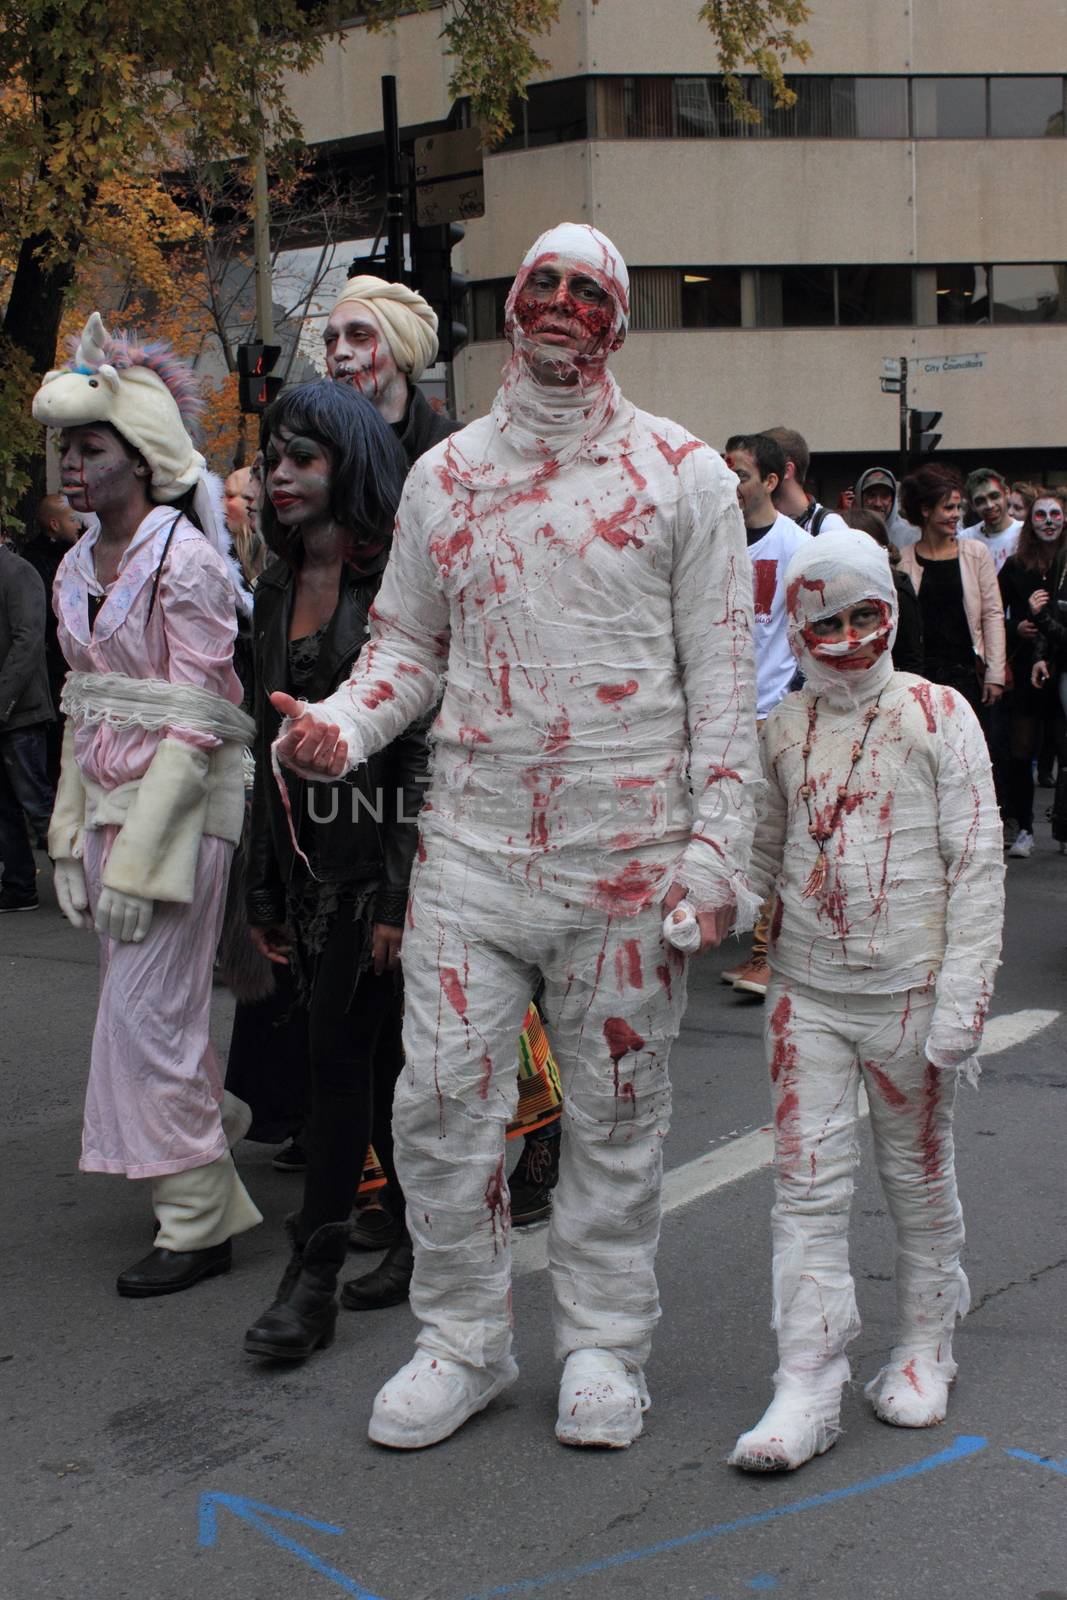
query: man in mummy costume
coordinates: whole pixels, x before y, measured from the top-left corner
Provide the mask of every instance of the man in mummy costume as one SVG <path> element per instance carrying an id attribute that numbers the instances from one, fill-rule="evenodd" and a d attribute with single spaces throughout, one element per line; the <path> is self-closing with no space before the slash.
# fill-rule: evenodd
<path id="1" fill-rule="evenodd" d="M 865 1083 L 878 1172 L 897 1231 L 897 1333 L 887 1364 L 865 1388 L 879 1418 L 901 1427 L 926 1427 L 943 1421 L 956 1366 L 952 1356 L 953 1325 L 967 1311 L 968 1285 L 960 1261 L 964 1232 L 955 1179 L 952 1122 L 957 1076 L 973 1078 L 1000 949 L 1003 902 L 1002 834 L 984 737 L 971 708 L 956 691 L 892 669 L 890 651 L 896 629 L 896 592 L 886 553 L 865 534 L 830 531 L 796 554 L 786 574 L 790 637 L 806 686 L 774 709 L 761 732 L 766 778 L 753 854 L 753 887 L 774 892 L 766 1037 L 775 1119 L 776 1186 L 773 1213 L 773 1321 L 780 1353 L 773 1401 L 761 1420 L 738 1440 L 729 1461 L 751 1472 L 793 1469 L 830 1447 L 838 1437 L 841 1391 L 850 1374 L 845 1349 L 860 1329 L 848 1252 L 849 1209 L 856 1165 L 857 1094 Z"/>
<path id="2" fill-rule="evenodd" d="M 158 1229 L 153 1250 L 118 1277 L 118 1293 L 133 1298 L 173 1293 L 230 1268 L 231 1237 L 262 1220 L 236 1173 L 228 1147 L 248 1126 L 248 1107 L 226 1096 L 209 1030 L 212 975 L 233 845 L 240 836 L 244 811 L 242 751 L 255 729 L 239 709 L 241 689 L 232 665 L 237 605 L 250 602 L 228 550 L 220 482 L 209 477 L 185 425 L 198 405 L 194 375 L 166 346 L 110 337 L 94 312 L 70 364 L 47 375 L 32 404 L 35 419 L 59 430 L 63 488 L 73 509 L 90 516 L 89 529 L 64 558 L 53 588 L 60 646 L 71 668 L 61 699 L 66 718 L 60 780 L 49 835 L 59 906 L 75 927 L 95 927 L 101 942 L 101 986 L 85 1108 L 81 1169 L 150 1180 Z"/>
<path id="3" fill-rule="evenodd" d="M 615 246 L 592 227 L 564 224 L 541 236 L 525 258 L 508 298 L 506 324 L 513 351 L 492 411 L 421 457 L 409 476 L 368 645 L 343 689 L 312 708 L 278 694 L 274 704 L 293 719 L 275 747 L 281 760 L 308 776 L 334 776 L 366 759 L 445 693 L 433 733 L 436 757 L 404 937 L 406 1067 L 394 1105 L 396 1153 L 416 1256 L 411 1303 L 422 1325 L 415 1356 L 376 1396 L 369 1437 L 399 1449 L 439 1442 L 514 1381 L 504 1129 L 515 1108 L 514 1043 L 537 978 L 564 1088 L 564 1151 L 549 1235 L 556 1350 L 564 1366 L 556 1435 L 563 1444 L 625 1447 L 639 1435 L 649 1399 L 643 1372 L 659 1310 L 654 1264 L 660 1221 L 661 1148 L 669 1118 L 668 1054 L 685 1006 L 685 960 L 663 942 L 662 916 L 688 898 L 705 948 L 758 907 L 746 881 L 757 764 L 750 623 L 752 589 L 734 477 L 714 451 L 671 422 L 642 413 L 623 398 L 606 364 L 626 336 L 629 280 Z"/>

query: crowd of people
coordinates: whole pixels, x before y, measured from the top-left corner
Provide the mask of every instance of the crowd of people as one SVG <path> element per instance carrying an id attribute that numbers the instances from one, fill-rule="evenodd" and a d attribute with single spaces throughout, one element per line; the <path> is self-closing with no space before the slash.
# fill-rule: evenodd
<path id="1" fill-rule="evenodd" d="M 898 1235 L 898 1331 L 888 1362 L 866 1387 L 879 1418 L 902 1427 L 943 1421 L 954 1375 L 953 1328 L 968 1306 L 951 1134 L 956 1079 L 974 1076 L 1000 948 L 1004 863 L 1033 852 L 1035 783 L 1054 780 L 1053 834 L 1067 844 L 1067 540 L 1062 492 L 929 460 L 903 480 L 873 464 L 831 510 L 810 495 L 808 444 L 784 425 L 734 434 L 717 450 L 623 398 L 608 364 L 628 331 L 628 271 L 613 243 L 592 227 L 561 224 L 530 247 L 507 298 L 508 363 L 490 415 L 463 427 L 429 405 L 417 382 L 438 351 L 435 313 L 413 289 L 363 275 L 349 280 L 326 325 L 326 379 L 285 389 L 265 412 L 256 460 L 220 485 L 194 444 L 197 386 L 167 346 L 111 334 L 94 313 L 70 362 L 45 377 L 33 413 L 58 434 L 63 491 L 42 501 L 36 537 L 20 551 L 0 546 L 0 911 L 37 909 L 35 846 L 46 841 L 60 910 L 101 940 L 101 984 L 80 1166 L 150 1182 L 154 1247 L 117 1277 L 124 1297 L 170 1295 L 230 1269 L 233 1237 L 263 1220 L 230 1155 L 243 1136 L 283 1145 L 274 1163 L 304 1181 L 277 1293 L 244 1333 L 255 1357 L 305 1361 L 334 1341 L 338 1313 L 409 1302 L 420 1326 L 414 1355 L 375 1398 L 370 1439 L 403 1450 L 442 1441 L 513 1382 L 509 1229 L 548 1216 L 561 1444 L 623 1448 L 640 1436 L 658 1299 L 655 1270 L 671 1044 L 682 1022 L 690 957 L 752 929 L 752 950 L 723 979 L 765 1003 L 777 1159 L 772 1253 L 775 1399 L 729 1458 L 746 1471 L 793 1469 L 833 1444 L 859 1316 L 847 1257 L 858 1088 L 867 1085 L 877 1164 Z M 221 974 L 238 997 L 226 1071 L 209 1038 L 213 983 Z M 385 1251 L 378 1265 L 337 1288 L 350 1245 Z M 509 1181 L 506 1141 L 524 1141 Z"/>

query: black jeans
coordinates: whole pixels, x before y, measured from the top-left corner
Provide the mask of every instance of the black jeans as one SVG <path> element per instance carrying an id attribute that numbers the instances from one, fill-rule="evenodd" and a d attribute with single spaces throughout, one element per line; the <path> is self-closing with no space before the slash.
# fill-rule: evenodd
<path id="1" fill-rule="evenodd" d="M 398 1196 L 391 1130 L 393 1091 L 403 1063 L 400 1039 L 402 993 L 398 973 L 364 973 L 353 990 L 352 977 L 360 940 L 356 928 L 341 914 L 334 921 L 315 969 L 309 1012 L 310 1106 L 304 1141 L 308 1162 L 298 1234 L 303 1241 L 322 1224 L 346 1221 L 352 1209 L 369 1142 L 373 1143 L 392 1190 Z"/>
<path id="2" fill-rule="evenodd" d="M 0 880 L 4 889 L 20 898 L 29 898 L 36 892 L 36 867 L 27 830 L 27 820 L 35 840 L 46 836 L 54 800 L 54 792 L 47 775 L 47 746 L 45 725 L 39 724 L 0 734 Z"/>

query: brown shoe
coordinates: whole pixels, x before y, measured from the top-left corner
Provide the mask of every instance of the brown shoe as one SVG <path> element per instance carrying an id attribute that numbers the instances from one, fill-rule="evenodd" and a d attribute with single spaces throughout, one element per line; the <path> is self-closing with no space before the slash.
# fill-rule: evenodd
<path id="1" fill-rule="evenodd" d="M 761 999 L 765 997 L 771 977 L 771 971 L 766 960 L 761 957 L 754 956 L 740 971 L 733 984 L 735 991 L 755 995 Z"/>
<path id="2" fill-rule="evenodd" d="M 742 965 L 737 966 L 723 971 L 720 975 L 720 981 L 724 984 L 732 987 L 743 974 L 751 963 L 747 962 Z"/>

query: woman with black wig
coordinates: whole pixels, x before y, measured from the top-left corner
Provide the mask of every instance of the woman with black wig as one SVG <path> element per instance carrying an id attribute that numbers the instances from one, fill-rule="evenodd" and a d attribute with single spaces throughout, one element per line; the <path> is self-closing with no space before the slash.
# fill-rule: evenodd
<path id="1" fill-rule="evenodd" d="M 254 942 L 267 959 L 290 966 L 307 1019 L 312 1104 L 305 1132 L 307 1164 L 302 1209 L 287 1221 L 293 1249 L 274 1302 L 245 1335 L 245 1349 L 255 1354 L 299 1361 L 332 1341 L 337 1310 L 335 1290 L 348 1242 L 348 1218 L 370 1140 L 393 1185 L 391 1095 L 401 1066 L 398 1023 L 401 1001 L 399 959 L 408 884 L 427 763 L 426 736 L 416 726 L 343 782 L 311 785 L 272 770 L 271 747 L 281 724 L 267 694 L 284 684 L 295 697 L 318 701 L 345 680 L 367 637 L 369 612 L 385 566 L 407 461 L 392 431 L 366 399 L 347 386 L 319 381 L 284 392 L 263 418 L 265 498 L 261 525 L 272 559 L 257 584 L 254 617 L 256 768 L 249 851 L 247 906 Z M 405 1236 L 375 1272 L 346 1286 L 345 1303 L 357 1308 L 391 1303 L 406 1296 L 411 1247 Z"/>

